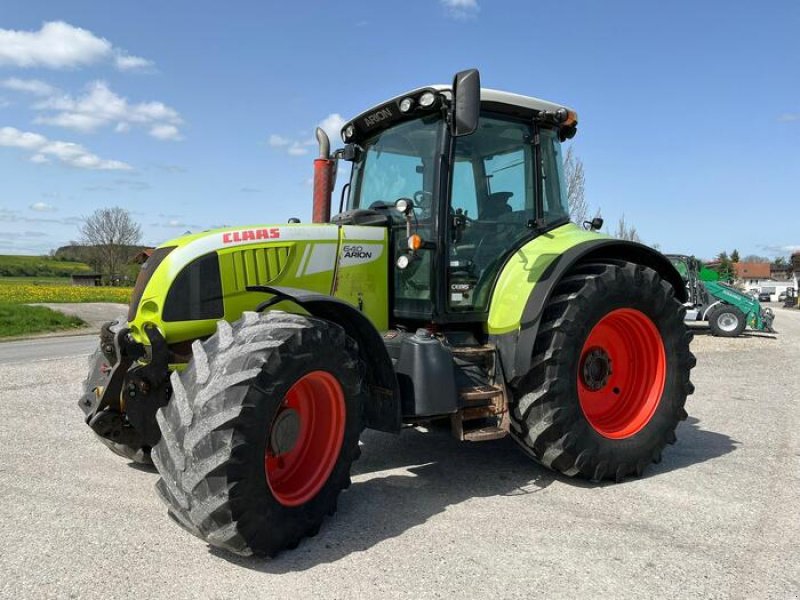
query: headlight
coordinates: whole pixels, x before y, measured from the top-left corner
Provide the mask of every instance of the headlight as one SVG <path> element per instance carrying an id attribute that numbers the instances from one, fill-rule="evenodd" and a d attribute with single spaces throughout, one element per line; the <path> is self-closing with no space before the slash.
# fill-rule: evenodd
<path id="1" fill-rule="evenodd" d="M 412 200 L 405 198 L 401 198 L 396 201 L 395 205 L 395 209 L 403 214 L 407 214 L 411 209 L 413 205 Z"/>
<path id="2" fill-rule="evenodd" d="M 399 108 L 402 113 L 407 113 L 413 108 L 414 102 L 413 98 L 407 97 L 402 100 L 399 105 Z"/>
<path id="3" fill-rule="evenodd" d="M 422 107 L 426 108 L 430 108 L 434 104 L 436 100 L 436 95 L 431 91 L 423 93 L 420 97 L 419 102 Z"/>
<path id="4" fill-rule="evenodd" d="M 344 129 L 343 134 L 343 140 L 344 142 L 348 142 L 353 136 L 355 132 L 354 126 L 351 124 Z"/>

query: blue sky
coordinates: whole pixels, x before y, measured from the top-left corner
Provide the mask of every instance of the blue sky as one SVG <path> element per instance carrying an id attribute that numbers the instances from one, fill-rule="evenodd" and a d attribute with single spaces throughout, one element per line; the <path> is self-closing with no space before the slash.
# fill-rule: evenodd
<path id="1" fill-rule="evenodd" d="M 70 1 L 2 0 L 0 18 L 0 253 L 41 253 L 77 237 L 77 221 L 97 208 L 118 205 L 128 208 L 143 227 L 146 242 L 154 244 L 181 233 L 222 224 L 284 222 L 293 215 L 308 221 L 311 210 L 310 165 L 316 149 L 307 143 L 319 122 L 331 127 L 384 99 L 420 85 L 449 82 L 457 69 L 480 67 L 483 85 L 563 102 L 577 109 L 581 119 L 574 152 L 585 162 L 587 199 L 613 225 L 622 213 L 647 242 L 667 250 L 707 256 L 738 247 L 740 254 L 783 255 L 800 248 L 800 2 L 776 2 L 626 2 L 510 0 L 435 0 L 322 2 Z"/>

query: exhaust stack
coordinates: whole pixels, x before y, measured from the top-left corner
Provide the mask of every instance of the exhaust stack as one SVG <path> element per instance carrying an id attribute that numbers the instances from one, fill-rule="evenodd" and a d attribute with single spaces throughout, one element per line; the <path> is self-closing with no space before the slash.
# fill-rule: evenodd
<path id="1" fill-rule="evenodd" d="M 312 223 L 325 223 L 330 222 L 331 212 L 331 198 L 335 181 L 335 161 L 330 156 L 330 141 L 324 130 L 317 127 L 315 133 L 319 146 L 320 155 L 314 162 L 313 197 L 313 206 Z"/>

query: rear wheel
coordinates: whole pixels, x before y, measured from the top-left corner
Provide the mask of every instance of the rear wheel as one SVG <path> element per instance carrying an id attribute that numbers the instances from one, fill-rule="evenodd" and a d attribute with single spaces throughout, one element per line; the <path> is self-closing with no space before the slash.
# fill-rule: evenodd
<path id="1" fill-rule="evenodd" d="M 620 261 L 609 264 L 585 264 L 575 267 L 557 286 L 543 312 L 530 372 L 516 385 L 512 410 L 512 436 L 535 458 L 544 465 L 571 476 L 578 475 L 595 480 L 612 479 L 619 481 L 630 475 L 641 475 L 650 463 L 659 461 L 664 445 L 675 442 L 675 428 L 687 415 L 684 406 L 687 395 L 694 391 L 688 375 L 696 362 L 689 350 L 690 335 L 683 321 L 685 309 L 674 297 L 673 288 L 648 267 Z"/>
<path id="2" fill-rule="evenodd" d="M 357 458 L 363 399 L 362 370 L 355 342 L 337 325 L 324 320 L 278 312 L 264 314 L 246 313 L 235 325 L 220 321 L 217 333 L 206 341 L 193 344 L 193 359 L 184 374 L 172 374 L 173 399 L 156 414 L 163 438 L 153 450 L 153 459 L 161 477 L 156 487 L 174 519 L 183 527 L 210 544 L 240 554 L 275 555 L 283 549 L 296 546 L 303 537 L 316 534 L 325 516 L 335 512 L 340 492 L 350 485 L 350 464 Z"/>
<path id="3" fill-rule="evenodd" d="M 720 304 L 712 308 L 708 316 L 709 327 L 713 335 L 725 337 L 737 337 L 743 332 L 746 326 L 746 318 L 744 314 L 741 310 L 734 306 L 726 304 Z"/>

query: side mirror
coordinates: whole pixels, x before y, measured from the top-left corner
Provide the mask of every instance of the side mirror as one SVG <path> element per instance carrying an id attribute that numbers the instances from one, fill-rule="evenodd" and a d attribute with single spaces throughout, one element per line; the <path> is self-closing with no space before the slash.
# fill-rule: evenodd
<path id="1" fill-rule="evenodd" d="M 456 137 L 470 135 L 477 129 L 480 110 L 480 77 L 478 69 L 470 69 L 456 73 L 453 83 L 453 90 L 454 104 L 451 136 Z"/>
<path id="2" fill-rule="evenodd" d="M 604 223 L 603 217 L 595 217 L 590 221 L 584 221 L 583 223 L 584 227 L 590 231 L 597 231 L 601 229 Z"/>

